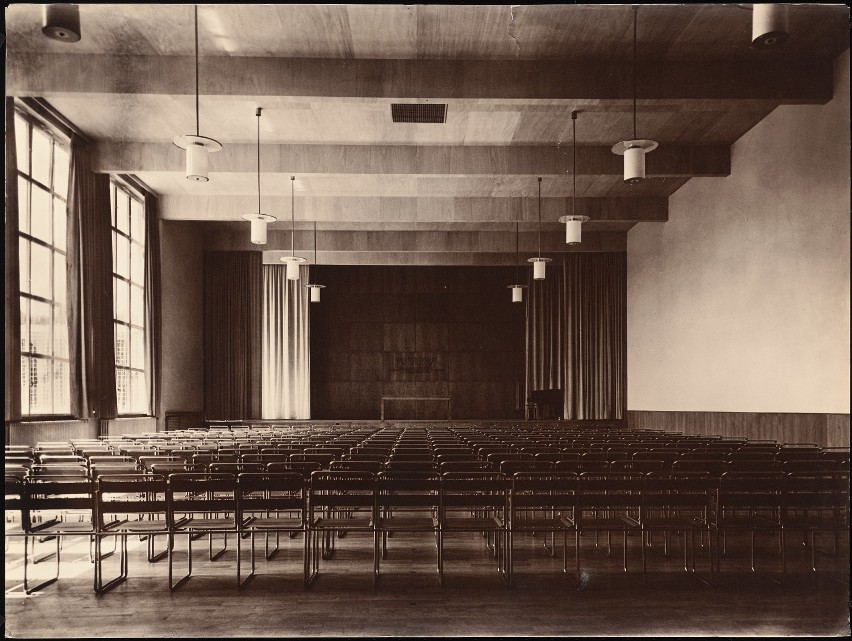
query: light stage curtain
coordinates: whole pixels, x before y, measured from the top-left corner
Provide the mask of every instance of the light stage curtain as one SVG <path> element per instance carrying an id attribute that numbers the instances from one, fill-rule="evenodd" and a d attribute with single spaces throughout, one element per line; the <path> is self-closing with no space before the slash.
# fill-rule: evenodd
<path id="1" fill-rule="evenodd" d="M 146 336 L 145 373 L 149 404 L 149 411 L 152 416 L 159 417 L 160 413 L 161 389 L 161 303 L 160 266 L 160 241 L 159 226 L 160 222 L 156 198 L 151 193 L 145 193 L 144 201 L 145 219 L 145 270 L 146 322 L 145 326 Z"/>
<path id="2" fill-rule="evenodd" d="M 565 290 L 565 419 L 624 419 L 626 403 L 626 252 L 578 252 L 566 254 L 564 268 Z"/>
<path id="3" fill-rule="evenodd" d="M 16 160 L 16 146 L 14 120 L 14 99 L 8 96 L 5 101 L 5 124 L 6 128 L 5 171 L 6 188 L 5 197 L 5 276 L 4 280 L 5 302 L 4 380 L 5 418 L 7 422 L 19 419 L 21 410 L 21 362 L 20 349 L 19 244 L 18 183 Z"/>
<path id="4" fill-rule="evenodd" d="M 289 281 L 286 277 L 286 267 L 282 265 L 263 265 L 263 288 L 264 294 L 262 344 L 262 419 L 310 419 L 310 376 L 309 293 L 305 285 L 308 281 L 308 268 L 300 265 L 300 281 Z"/>
<path id="5" fill-rule="evenodd" d="M 548 268 L 547 278 L 543 280 L 531 280 L 528 288 L 529 296 L 526 326 L 527 398 L 532 390 L 564 389 L 565 346 L 564 339 L 564 312 L 565 282 L 561 265 Z"/>
<path id="6" fill-rule="evenodd" d="M 114 418 L 117 414 L 112 267 L 112 248 L 110 175 L 94 173 L 91 152 L 75 135 L 72 139 L 68 205 L 67 250 L 67 273 L 72 415 L 80 418 L 99 419 Z"/>
<path id="7" fill-rule="evenodd" d="M 207 420 L 236 420 L 257 419 L 261 417 L 261 369 L 262 293 L 262 253 L 258 251 L 217 251 L 204 253 L 204 415 Z"/>

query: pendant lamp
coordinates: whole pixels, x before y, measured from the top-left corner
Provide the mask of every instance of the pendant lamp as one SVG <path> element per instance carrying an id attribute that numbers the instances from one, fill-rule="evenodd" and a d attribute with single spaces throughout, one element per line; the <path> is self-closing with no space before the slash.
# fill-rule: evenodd
<path id="1" fill-rule="evenodd" d="M 512 303 L 519 303 L 523 302 L 523 290 L 527 286 L 521 283 L 519 266 L 520 262 L 519 255 L 519 223 L 516 222 L 516 277 L 515 284 L 507 286 L 512 290 Z"/>
<path id="2" fill-rule="evenodd" d="M 533 278 L 536 280 L 544 280 L 545 278 L 546 263 L 551 261 L 553 259 L 541 257 L 541 186 L 542 178 L 538 176 L 538 256 L 527 260 L 533 264 Z"/>
<path id="3" fill-rule="evenodd" d="M 79 6 L 75 4 L 47 4 L 42 6 L 42 32 L 48 37 L 58 41 L 71 43 L 80 41 L 81 37 Z"/>
<path id="4" fill-rule="evenodd" d="M 259 106 L 256 110 L 257 124 L 257 194 L 258 202 L 257 213 L 244 214 L 242 218 L 251 222 L 251 242 L 254 244 L 267 244 L 267 223 L 277 220 L 274 216 L 261 213 L 260 165 L 260 119 L 262 110 Z"/>
<path id="5" fill-rule="evenodd" d="M 576 143 L 576 126 L 578 111 L 572 111 L 573 160 L 572 214 L 560 217 L 558 221 L 566 224 L 566 243 L 570 245 L 581 243 L 582 224 L 589 221 L 589 217 L 576 214 L 576 197 L 577 189 L 576 184 L 577 166 Z"/>
<path id="6" fill-rule="evenodd" d="M 752 48 L 757 49 L 767 49 L 777 47 L 788 41 L 789 35 L 787 30 L 785 6 L 778 4 L 754 4 L 752 19 Z"/>
<path id="7" fill-rule="evenodd" d="M 652 140 L 642 139 L 637 138 L 636 77 L 637 21 L 638 6 L 634 6 L 633 35 L 633 139 L 616 143 L 612 148 L 612 153 L 624 156 L 624 182 L 628 184 L 636 184 L 646 179 L 645 168 L 645 155 L 657 148 L 658 143 Z"/>
<path id="8" fill-rule="evenodd" d="M 292 227 L 291 236 L 291 255 L 279 259 L 287 265 L 286 274 L 286 279 L 294 281 L 299 280 L 299 268 L 300 264 L 305 263 L 307 259 L 295 255 L 295 235 L 294 202 L 294 190 L 295 176 L 291 176 L 291 223 Z"/>
<path id="9" fill-rule="evenodd" d="M 222 147 L 221 143 L 211 138 L 200 135 L 199 94 L 198 8 L 196 4 L 194 8 L 195 42 L 195 99 L 196 133 L 180 135 L 174 138 L 173 144 L 186 151 L 186 178 L 198 182 L 208 182 L 209 153 L 221 151 Z"/>
<path id="10" fill-rule="evenodd" d="M 321 289 L 326 287 L 325 285 L 314 283 L 310 283 L 306 286 L 309 290 L 310 294 L 310 303 L 319 303 L 321 299 Z M 314 222 L 314 271 L 312 275 L 315 277 L 318 276 L 316 272 L 318 267 L 317 252 L 317 235 L 316 222 Z"/>

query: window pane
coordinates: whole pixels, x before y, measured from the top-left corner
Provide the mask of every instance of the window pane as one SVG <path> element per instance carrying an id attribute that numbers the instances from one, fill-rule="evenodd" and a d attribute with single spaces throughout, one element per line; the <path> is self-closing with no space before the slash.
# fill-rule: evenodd
<path id="1" fill-rule="evenodd" d="M 115 350 L 116 366 L 122 366 L 126 367 L 130 365 L 129 360 L 129 329 L 127 326 L 115 323 L 114 327 L 115 337 Z"/>
<path id="2" fill-rule="evenodd" d="M 28 125 L 26 121 L 16 114 L 15 119 L 16 155 L 17 169 L 25 173 L 29 174 L 29 160 L 28 153 L 29 148 L 28 129 Z"/>
<path id="3" fill-rule="evenodd" d="M 65 307 L 56 306 L 54 309 L 54 325 L 53 332 L 54 350 L 53 354 L 56 356 L 66 358 L 68 357 L 68 328 Z"/>
<path id="4" fill-rule="evenodd" d="M 51 199 L 49 193 L 36 185 L 32 185 L 31 198 L 32 198 L 31 219 L 31 234 L 35 237 L 49 243 L 51 242 L 51 218 L 50 203 Z"/>
<path id="5" fill-rule="evenodd" d="M 32 271 L 30 275 L 31 289 L 31 293 L 38 296 L 49 299 L 51 296 L 51 250 L 43 246 L 32 243 L 30 245 Z"/>
<path id="6" fill-rule="evenodd" d="M 21 292 L 30 292 L 29 260 L 29 248 L 30 242 L 23 238 L 19 238 L 19 286 Z"/>
<path id="7" fill-rule="evenodd" d="M 52 352 L 52 338 L 51 340 L 52 320 L 51 315 L 52 307 L 50 304 L 38 301 L 32 300 L 30 304 L 31 323 L 30 338 L 32 350 L 41 354 L 50 355 Z"/>
<path id="8" fill-rule="evenodd" d="M 68 187 L 68 179 L 70 164 L 70 158 L 67 150 L 58 145 L 54 145 L 54 177 L 53 188 L 54 192 L 67 199 Z"/>
<path id="9" fill-rule="evenodd" d="M 54 371 L 53 413 L 66 414 L 70 413 L 70 389 L 69 368 L 68 363 L 61 361 L 53 361 Z"/>
<path id="10" fill-rule="evenodd" d="M 114 299 L 115 319 L 129 322 L 129 285 L 123 281 L 114 278 Z"/>
<path id="11" fill-rule="evenodd" d="M 129 241 L 124 237 L 119 235 L 115 235 L 115 246 L 116 250 L 115 273 L 128 278 L 130 277 L 129 252 Z"/>
<path id="12" fill-rule="evenodd" d="M 25 356 L 21 360 L 21 409 L 22 415 L 29 414 L 29 388 L 30 366 L 30 358 Z"/>
<path id="13" fill-rule="evenodd" d="M 129 413 L 129 403 L 130 399 L 129 394 L 129 372 L 125 369 L 118 369 L 116 373 L 117 409 L 119 414 Z"/>
<path id="14" fill-rule="evenodd" d="M 141 244 L 145 244 L 145 223 L 143 202 L 131 199 L 131 212 L 132 238 Z"/>
<path id="15" fill-rule="evenodd" d="M 67 296 L 66 275 L 66 263 L 65 256 L 58 253 L 54 253 L 54 262 L 53 269 L 54 277 L 53 300 L 61 305 L 65 305 Z"/>
<path id="16" fill-rule="evenodd" d="M 29 332 L 29 299 L 25 298 L 21 298 L 20 301 L 20 337 L 21 351 L 26 352 L 33 351 L 30 349 Z"/>
<path id="17" fill-rule="evenodd" d="M 145 365 L 145 343 L 144 330 L 135 328 L 131 328 L 131 359 L 130 366 L 134 368 L 144 369 Z"/>
<path id="18" fill-rule="evenodd" d="M 25 233 L 29 233 L 29 182 L 19 176 L 18 181 L 18 198 L 19 220 L 19 230 Z"/>
<path id="19" fill-rule="evenodd" d="M 129 218 L 129 199 L 126 193 L 119 189 L 116 189 L 116 227 L 124 233 L 129 235 L 130 231 Z"/>
<path id="20" fill-rule="evenodd" d="M 53 242 L 55 247 L 62 250 L 66 250 L 66 232 L 67 214 L 65 202 L 59 199 L 54 197 L 53 202 L 54 231 Z"/>
<path id="21" fill-rule="evenodd" d="M 46 186 L 50 186 L 50 164 L 51 140 L 47 135 L 37 128 L 33 128 L 32 135 L 32 177 Z"/>
<path id="22" fill-rule="evenodd" d="M 131 380 L 131 391 L 130 412 L 138 414 L 145 414 L 148 412 L 147 403 L 147 390 L 144 372 L 134 371 L 130 372 Z"/>
<path id="23" fill-rule="evenodd" d="M 141 286 L 144 286 L 144 248 L 136 244 L 131 244 L 131 280 Z"/>
<path id="24" fill-rule="evenodd" d="M 30 361 L 30 412 L 34 414 L 46 414 L 52 412 L 51 402 L 52 390 L 52 383 L 50 373 L 50 360 L 41 358 L 32 358 Z"/>
<path id="25" fill-rule="evenodd" d="M 144 326 L 144 294 L 142 288 L 134 286 L 131 286 L 131 323 L 135 325 Z"/>

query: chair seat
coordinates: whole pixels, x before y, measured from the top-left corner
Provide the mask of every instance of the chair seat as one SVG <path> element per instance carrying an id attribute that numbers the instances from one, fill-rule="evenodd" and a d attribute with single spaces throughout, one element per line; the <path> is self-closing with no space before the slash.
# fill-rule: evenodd
<path id="1" fill-rule="evenodd" d="M 437 530 L 437 520 L 428 516 L 404 516 L 398 517 L 381 518 L 378 523 L 379 528 L 385 530 L 415 531 L 416 530 Z"/>
<path id="2" fill-rule="evenodd" d="M 551 518 L 520 519 L 515 521 L 511 524 L 512 531 L 554 531 L 574 528 L 574 521 L 569 517 L 555 517 Z"/>
<path id="3" fill-rule="evenodd" d="M 34 535 L 49 535 L 66 533 L 71 534 L 95 534 L 94 529 L 91 523 L 83 522 L 58 522 L 42 528 L 38 527 L 34 528 L 29 534 Z"/>
<path id="4" fill-rule="evenodd" d="M 630 517 L 622 516 L 617 517 L 582 518 L 577 524 L 578 529 L 583 530 L 621 530 L 637 528 L 640 524 L 637 520 Z"/>
<path id="5" fill-rule="evenodd" d="M 325 529 L 348 530 L 371 530 L 373 526 L 372 518 L 321 518 L 316 518 L 312 527 Z"/>
<path id="6" fill-rule="evenodd" d="M 849 528 L 849 524 L 842 518 L 828 517 L 798 517 L 786 519 L 783 524 L 783 529 L 822 530 L 827 530 L 844 529 Z"/>
<path id="7" fill-rule="evenodd" d="M 233 519 L 228 519 L 224 518 L 218 519 L 213 519 L 191 518 L 186 521 L 176 525 L 176 530 L 235 530 L 235 525 Z"/>
<path id="8" fill-rule="evenodd" d="M 503 523 L 498 517 L 459 517 L 455 518 L 445 518 L 443 530 L 472 531 L 503 529 Z"/>
<path id="9" fill-rule="evenodd" d="M 646 517 L 642 524 L 644 529 L 672 530 L 683 529 L 704 529 L 708 528 L 708 524 L 697 518 L 684 517 L 650 518 Z"/>
<path id="10" fill-rule="evenodd" d="M 718 529 L 732 530 L 739 529 L 745 530 L 760 529 L 776 530 L 781 529 L 780 524 L 775 521 L 759 516 L 747 517 L 743 516 L 741 517 L 727 517 L 718 520 L 715 526 Z"/>
<path id="11" fill-rule="evenodd" d="M 265 517 L 259 517 L 251 520 L 244 528 L 248 530 L 301 530 L 303 527 L 302 521 L 297 518 Z"/>
<path id="12" fill-rule="evenodd" d="M 162 531 L 164 532 L 168 530 L 168 525 L 166 521 L 162 520 L 124 520 L 106 525 L 103 530 L 105 532 L 119 531 L 126 532 L 155 532 Z"/>

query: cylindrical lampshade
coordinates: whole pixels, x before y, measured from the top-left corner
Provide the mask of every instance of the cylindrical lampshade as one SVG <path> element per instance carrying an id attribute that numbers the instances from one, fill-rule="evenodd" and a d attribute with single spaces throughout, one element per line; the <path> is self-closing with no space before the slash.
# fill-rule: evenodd
<path id="1" fill-rule="evenodd" d="M 208 174 L 209 158 L 208 151 L 202 144 L 193 143 L 186 146 L 186 177 L 191 180 L 203 182 L 208 180 Z"/>
<path id="2" fill-rule="evenodd" d="M 629 147 L 624 154 L 624 182 L 631 184 L 639 182 L 645 179 L 645 150 L 640 147 Z"/>
<path id="3" fill-rule="evenodd" d="M 752 48 L 769 48 L 781 45 L 788 40 L 789 36 L 786 25 L 786 17 L 783 6 L 778 4 L 754 4 L 752 20 Z"/>
<path id="4" fill-rule="evenodd" d="M 79 6 L 75 4 L 48 4 L 42 6 L 42 32 L 52 39 L 64 42 L 78 42 L 81 38 Z"/>
<path id="5" fill-rule="evenodd" d="M 512 303 L 521 303 L 523 300 L 523 291 L 522 287 L 518 286 L 511 286 L 512 296 Z"/>
<path id="6" fill-rule="evenodd" d="M 566 223 L 566 244 L 581 244 L 582 224 L 580 220 L 568 220 Z"/>
<path id="7" fill-rule="evenodd" d="M 310 303 L 319 303 L 321 299 L 321 287 L 310 287 Z"/>
<path id="8" fill-rule="evenodd" d="M 251 242 L 254 244 L 267 244 L 267 225 L 266 221 L 260 220 L 250 220 L 251 234 Z"/>
<path id="9" fill-rule="evenodd" d="M 295 261 L 288 261 L 286 269 L 286 279 L 295 281 L 299 279 L 299 263 Z"/>
<path id="10" fill-rule="evenodd" d="M 536 280 L 541 280 L 545 279 L 546 263 L 545 261 L 533 261 L 533 278 Z"/>

